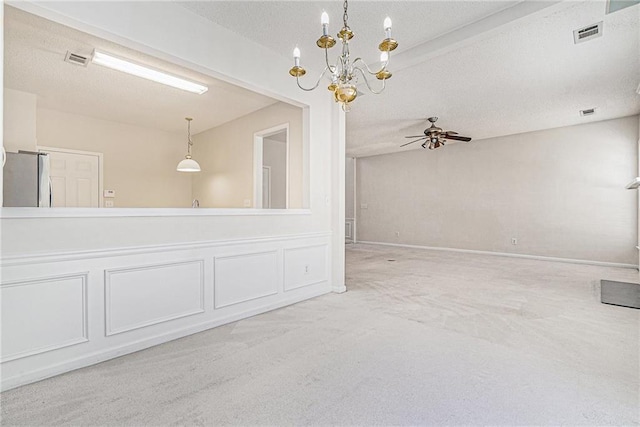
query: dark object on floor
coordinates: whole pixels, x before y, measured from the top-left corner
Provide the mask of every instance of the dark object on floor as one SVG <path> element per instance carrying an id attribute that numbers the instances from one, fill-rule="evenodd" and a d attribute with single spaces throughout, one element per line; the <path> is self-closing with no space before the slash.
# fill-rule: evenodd
<path id="1" fill-rule="evenodd" d="M 601 302 L 607 304 L 615 305 L 633 308 L 640 309 L 640 284 L 624 282 L 620 282 L 607 280 L 601 280 Z"/>

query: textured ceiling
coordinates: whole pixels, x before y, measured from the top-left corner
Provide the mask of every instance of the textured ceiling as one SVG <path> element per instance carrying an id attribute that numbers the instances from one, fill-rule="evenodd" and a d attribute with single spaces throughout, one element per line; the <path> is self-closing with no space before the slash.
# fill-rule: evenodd
<path id="1" fill-rule="evenodd" d="M 382 35 L 382 21 L 387 14 L 394 20 L 393 35 L 401 44 L 393 54 L 390 68 L 394 73 L 384 93 L 379 96 L 368 94 L 357 99 L 347 117 L 347 153 L 355 157 L 419 148 L 418 144 L 400 149 L 404 135 L 418 135 L 427 126 L 426 117 L 439 116 L 438 126 L 478 139 L 487 138 L 631 115 L 640 113 L 640 97 L 634 92 L 640 83 L 640 6 L 636 5 L 605 16 L 606 2 L 598 0 L 585 1 L 545 2 L 436 1 L 406 2 L 352 1 L 349 6 L 349 24 L 356 34 L 351 53 L 374 62 L 377 57 L 376 47 Z M 291 56 L 291 50 L 296 44 L 301 48 L 303 65 L 321 70 L 323 56 L 314 43 L 320 32 L 319 17 L 323 9 L 330 13 L 332 34 L 340 26 L 342 2 L 278 2 L 215 1 L 211 2 L 179 2 L 186 8 L 284 56 Z M 573 44 L 572 30 L 604 20 L 604 36 L 578 45 Z M 597 115 L 580 118 L 578 110 L 597 106 Z"/>
<path id="2" fill-rule="evenodd" d="M 178 4 L 214 22 L 267 47 L 282 55 L 290 57 L 296 44 L 302 50 L 302 64 L 320 71 L 324 68 L 324 57 L 315 42 L 322 33 L 320 18 L 322 12 L 326 11 L 330 18 L 330 33 L 335 35 L 342 26 L 343 1 L 178 1 Z M 351 43 L 353 53 L 370 61 L 379 61 L 378 43 L 384 38 L 383 21 L 387 15 L 393 20 L 393 37 L 400 41 L 397 53 L 460 27 L 476 21 L 514 5 L 519 1 L 376 1 L 350 1 L 348 9 L 348 22 L 355 35 Z M 337 52 L 337 46 L 332 52 L 334 59 Z"/>
<path id="3" fill-rule="evenodd" d="M 197 133 L 278 102 L 273 99 L 115 44 L 6 6 L 4 32 L 4 87 L 37 94 L 39 107 L 59 110 L 119 122 L 138 125 L 173 132 L 186 132 L 184 117 L 193 117 L 192 132 Z M 95 48 L 197 82 L 208 85 L 209 91 L 202 95 L 197 95 L 93 64 L 83 67 L 63 62 L 67 50 L 89 56 Z"/>

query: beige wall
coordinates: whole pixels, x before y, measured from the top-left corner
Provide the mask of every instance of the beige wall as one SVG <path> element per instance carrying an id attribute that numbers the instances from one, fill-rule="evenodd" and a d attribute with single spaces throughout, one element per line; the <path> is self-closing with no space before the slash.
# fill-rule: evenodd
<path id="1" fill-rule="evenodd" d="M 116 190 L 115 207 L 191 207 L 191 175 L 176 171 L 176 165 L 183 158 L 186 151 L 186 136 L 162 131 L 46 109 L 37 109 L 37 137 L 39 146 L 63 148 L 104 153 L 104 189 Z"/>
<path id="2" fill-rule="evenodd" d="M 345 161 L 345 171 L 346 175 L 345 180 L 345 216 L 347 219 L 355 217 L 354 208 L 354 196 L 355 198 L 354 189 L 355 167 L 355 159 L 347 157 Z"/>
<path id="3" fill-rule="evenodd" d="M 361 158 L 357 161 L 358 240 L 524 254 L 634 264 L 638 262 L 637 245 L 637 191 L 626 190 L 624 186 L 637 175 L 639 123 L 637 116 L 477 141 L 468 144 L 458 143 L 434 151 L 424 150 Z M 511 243 L 513 237 L 518 239 L 517 246 Z"/>
<path id="4" fill-rule="evenodd" d="M 30 93 L 4 88 L 3 101 L 3 145 L 6 151 L 15 152 L 19 150 L 36 151 L 36 95 Z"/>
<path id="5" fill-rule="evenodd" d="M 244 207 L 244 200 L 253 200 L 253 159 L 254 133 L 289 122 L 289 132 L 290 208 L 303 208 L 303 155 L 302 110 L 285 103 L 279 102 L 270 106 L 194 136 L 193 158 L 201 164 L 202 172 L 193 176 L 193 196 L 200 201 L 201 207 L 230 208 Z"/>
<path id="6" fill-rule="evenodd" d="M 271 174 L 271 208 L 278 208 L 282 209 L 286 208 L 286 143 L 280 141 L 272 140 L 268 138 L 264 138 L 263 143 L 263 166 L 270 166 Z"/>

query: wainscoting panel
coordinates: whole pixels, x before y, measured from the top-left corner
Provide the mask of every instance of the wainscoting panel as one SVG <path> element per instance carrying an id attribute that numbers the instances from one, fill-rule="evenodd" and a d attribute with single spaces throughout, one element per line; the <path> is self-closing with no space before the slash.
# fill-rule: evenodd
<path id="1" fill-rule="evenodd" d="M 1 362 L 5 362 L 26 357 L 88 341 L 87 324 L 87 272 L 78 274 L 31 279 L 2 284 L 1 289 L 2 353 Z"/>
<path id="2" fill-rule="evenodd" d="M 220 257 L 216 257 L 214 261 L 214 286 L 215 290 L 214 301 L 214 307 L 217 309 L 267 296 L 273 295 L 278 292 L 278 259 L 276 250 L 267 252 L 254 253 Z"/>
<path id="3" fill-rule="evenodd" d="M 328 244 L 310 246 L 284 249 L 284 263 L 285 267 L 284 280 L 284 289 L 287 291 L 322 282 L 328 280 L 328 264 L 327 260 L 328 254 Z"/>
<path id="4" fill-rule="evenodd" d="M 185 262 L 105 270 L 105 297 L 106 335 L 113 335 L 187 316 L 204 312 L 204 259 Z"/>
<path id="5" fill-rule="evenodd" d="M 345 239 L 348 243 L 349 242 L 353 241 L 355 237 L 354 234 L 354 227 L 355 219 L 353 218 L 346 218 L 345 221 Z"/>
<path id="6" fill-rule="evenodd" d="M 203 241 L 72 252 L 17 256 L 0 259 L 2 270 L 2 318 L 1 389 L 5 390 L 120 356 L 324 294 L 332 291 L 328 273 L 331 260 L 328 256 L 331 232 L 301 234 L 214 241 Z"/>

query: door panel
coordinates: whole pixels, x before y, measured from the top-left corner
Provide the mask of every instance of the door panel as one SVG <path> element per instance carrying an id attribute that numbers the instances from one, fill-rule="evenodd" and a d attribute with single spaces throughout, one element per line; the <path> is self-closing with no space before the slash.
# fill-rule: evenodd
<path id="1" fill-rule="evenodd" d="M 99 157 L 95 155 L 70 153 L 44 150 L 43 151 L 49 153 L 51 165 L 52 197 L 54 207 L 99 207 Z"/>

